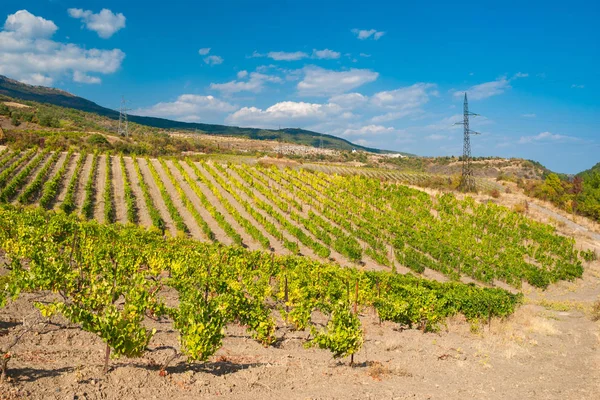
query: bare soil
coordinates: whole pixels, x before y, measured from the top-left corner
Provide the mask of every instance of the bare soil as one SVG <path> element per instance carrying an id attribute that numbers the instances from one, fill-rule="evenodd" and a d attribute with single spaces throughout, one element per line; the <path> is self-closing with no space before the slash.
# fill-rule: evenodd
<path id="1" fill-rule="evenodd" d="M 60 185 L 60 188 L 56 199 L 55 204 L 61 204 L 64 200 L 66 196 L 68 185 L 74 173 L 79 158 L 83 155 L 79 154 L 74 154 L 66 171 L 62 181 Z"/>
<path id="2" fill-rule="evenodd" d="M 169 179 L 158 160 L 154 159 L 150 161 L 152 162 L 166 189 L 179 213 L 183 219 L 186 226 L 188 227 L 190 235 L 197 240 L 205 240 L 205 237 L 200 228 L 191 214 L 183 204 L 179 194 Z"/>
<path id="3" fill-rule="evenodd" d="M 150 194 L 153 200 L 155 206 L 158 210 L 161 216 L 165 223 L 166 228 L 172 235 L 176 235 L 177 231 L 172 219 L 165 204 L 161 194 L 148 167 L 145 159 L 138 158 L 139 167 Z"/>
<path id="4" fill-rule="evenodd" d="M 202 205 L 200 200 L 185 180 L 179 171 L 173 164 L 172 160 L 166 160 L 166 164 L 184 192 L 187 197 L 192 203 L 202 218 L 207 224 L 213 233 L 216 240 L 217 241 L 226 245 L 232 245 L 233 243 L 232 239 L 220 228 L 217 222 Z"/>
<path id="5" fill-rule="evenodd" d="M 111 165 L 112 169 L 112 179 L 113 193 L 116 221 L 122 223 L 127 223 L 127 213 L 124 195 L 124 185 L 120 161 L 119 157 L 112 157 L 112 161 Z"/>
<path id="6" fill-rule="evenodd" d="M 106 155 L 100 155 L 98 158 L 98 163 L 97 165 L 98 169 L 95 182 L 95 195 L 94 214 L 94 218 L 101 223 L 105 221 L 104 214 L 104 193 L 106 181 L 106 176 L 107 172 L 106 165 Z"/>
<path id="7" fill-rule="evenodd" d="M 152 221 L 149 215 L 148 211 L 142 191 L 139 182 L 138 177 L 133 164 L 133 159 L 130 157 L 125 157 L 124 159 L 126 168 L 130 182 L 131 187 L 136 200 L 136 203 L 138 215 L 138 222 L 141 226 L 148 227 L 152 226 Z"/>
<path id="8" fill-rule="evenodd" d="M 80 212 L 84 202 L 85 198 L 85 191 L 84 189 L 86 184 L 89 179 L 92 172 L 92 168 L 93 155 L 89 154 L 82 168 L 77 186 L 75 193 L 75 203 L 77 207 L 78 212 Z"/>
<path id="9" fill-rule="evenodd" d="M 181 165 L 186 173 L 193 179 L 197 181 L 195 182 L 208 200 L 215 208 L 218 211 L 222 214 L 224 218 L 236 231 L 242 238 L 242 242 L 249 248 L 254 250 L 261 248 L 259 244 L 250 237 L 247 233 L 227 211 L 208 187 L 198 180 L 194 170 L 183 161 Z"/>
<path id="10" fill-rule="evenodd" d="M 248 212 L 238 203 L 236 199 L 219 185 L 219 184 L 212 176 L 200 163 L 195 163 L 198 169 L 217 189 L 223 198 L 225 198 L 238 213 L 245 219 L 251 222 L 255 226 L 260 226 Z M 244 228 L 242 228 L 237 232 L 239 233 L 243 232 L 247 234 L 247 241 L 245 238 L 243 243 L 247 244 L 249 249 L 254 250 L 265 250 L 262 246 L 248 234 Z M 268 238 L 270 242 L 276 240 L 266 232 L 262 231 L 263 234 Z"/>

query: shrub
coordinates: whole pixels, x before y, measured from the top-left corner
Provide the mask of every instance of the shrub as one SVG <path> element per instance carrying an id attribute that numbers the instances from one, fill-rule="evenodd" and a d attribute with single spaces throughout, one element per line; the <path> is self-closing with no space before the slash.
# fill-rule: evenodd
<path id="1" fill-rule="evenodd" d="M 500 196 L 500 191 L 499 193 L 498 189 L 493 189 L 490 193 L 491 197 L 495 198 L 499 198 Z"/>
<path id="2" fill-rule="evenodd" d="M 88 138 L 87 142 L 92 145 L 109 146 L 110 144 L 106 138 L 103 135 L 99 134 L 93 134 Z"/>

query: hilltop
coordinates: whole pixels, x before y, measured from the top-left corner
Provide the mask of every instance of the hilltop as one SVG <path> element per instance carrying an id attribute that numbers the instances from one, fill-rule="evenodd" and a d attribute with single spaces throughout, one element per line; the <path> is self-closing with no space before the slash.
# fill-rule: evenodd
<path id="1" fill-rule="evenodd" d="M 129 121 L 145 126 L 167 130 L 177 130 L 214 135 L 240 137 L 249 139 L 278 141 L 316 147 L 320 146 L 321 139 L 325 148 L 336 150 L 351 150 L 355 149 L 373 153 L 398 153 L 394 152 L 365 147 L 332 135 L 296 128 L 286 128 L 275 130 L 239 127 L 214 124 L 192 123 L 177 121 L 161 118 L 132 115 L 128 115 Z M 14 99 L 54 105 L 95 114 L 114 120 L 118 120 L 119 112 L 99 105 L 89 100 L 55 88 L 25 84 L 0 75 L 0 94 Z M 399 154 L 411 155 L 406 152 Z"/>

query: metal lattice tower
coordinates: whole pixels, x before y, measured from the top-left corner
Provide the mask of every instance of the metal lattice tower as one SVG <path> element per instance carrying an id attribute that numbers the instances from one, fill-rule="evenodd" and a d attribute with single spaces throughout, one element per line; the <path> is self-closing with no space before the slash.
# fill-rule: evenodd
<path id="1" fill-rule="evenodd" d="M 477 135 L 480 133 L 470 130 L 469 125 L 469 116 L 475 116 L 479 114 L 469 112 L 467 94 L 465 91 L 464 102 L 464 117 L 463 121 L 455 124 L 462 124 L 464 128 L 463 159 L 462 160 L 462 171 L 461 180 L 458 188 L 466 192 L 476 192 L 476 187 L 471 164 L 471 156 L 470 135 Z"/>
<path id="2" fill-rule="evenodd" d="M 126 106 L 126 101 L 124 97 L 125 96 L 122 96 L 120 108 L 119 122 L 118 131 L 119 135 L 127 137 L 129 136 L 128 128 L 128 124 L 127 111 L 129 110 Z"/>

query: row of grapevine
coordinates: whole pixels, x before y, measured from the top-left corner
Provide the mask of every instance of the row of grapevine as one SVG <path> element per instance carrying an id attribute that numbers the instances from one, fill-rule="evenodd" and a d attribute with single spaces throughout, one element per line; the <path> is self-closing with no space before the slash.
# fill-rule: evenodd
<path id="1" fill-rule="evenodd" d="M 74 211 L 76 207 L 75 202 L 75 191 L 78 185 L 80 178 L 80 176 L 87 158 L 87 153 L 81 153 L 76 165 L 72 176 L 67 186 L 67 190 L 63 201 L 60 205 L 60 209 L 62 209 L 65 213 L 69 214 Z"/>
<path id="2" fill-rule="evenodd" d="M 20 153 L 15 153 L 15 157 L 12 158 L 10 163 L 6 167 L 0 174 L 0 188 L 3 188 L 13 172 L 18 171 L 18 169 L 29 161 L 33 157 L 36 155 L 38 148 L 32 148 L 26 152 Z"/>
<path id="3" fill-rule="evenodd" d="M 241 228 L 266 249 L 279 243 L 295 255 L 302 249 L 322 259 L 340 256 L 356 263 L 373 261 L 384 266 L 402 265 L 418 273 L 435 269 L 455 281 L 466 275 L 484 283 L 493 284 L 499 280 L 519 288 L 523 281 L 542 288 L 558 280 L 572 280 L 582 275 L 583 267 L 573 241 L 556 234 L 552 227 L 532 221 L 505 208 L 492 204 L 480 204 L 470 197 L 459 199 L 450 193 L 433 197 L 424 192 L 382 180 L 355 175 L 349 176 L 331 175 L 316 171 L 256 166 L 170 160 L 146 160 L 149 171 L 147 176 L 141 173 L 138 159 L 133 163 L 153 225 L 164 231 L 164 219 L 170 215 L 179 231 L 200 236 L 197 225 L 209 240 L 214 240 L 215 234 L 201 215 L 209 214 L 236 245 L 242 245 Z M 6 153 L 5 158 L 14 158 L 0 174 L 0 181 L 9 185 L 0 189 L 0 198 L 7 202 L 21 192 L 22 203 L 29 203 L 39 192 L 42 184 L 60 157 L 30 150 L 26 152 Z M 58 189 L 66 177 L 73 153 L 69 152 L 67 158 L 51 179 L 44 183 L 41 205 L 48 208 L 55 200 Z M 97 201 L 96 184 L 99 155 L 92 157 L 91 173 L 86 183 L 82 214 L 90 219 Z M 112 183 L 112 156 L 106 156 L 107 175 L 103 178 L 106 221 L 114 221 L 114 187 Z M 72 211 L 75 207 L 73 198 L 84 157 L 80 157 L 67 188 L 63 209 Z M 129 221 L 136 203 L 124 163 L 121 157 L 122 170 Z M 149 179 L 154 181 L 162 198 L 153 198 L 148 189 Z M 164 201 L 168 214 L 161 215 L 154 201 Z M 381 175 L 387 179 L 395 176 L 391 171 Z M 211 204 L 206 195 L 216 198 L 216 204 Z"/>
<path id="4" fill-rule="evenodd" d="M 124 197 L 126 205 L 127 219 L 129 223 L 138 224 L 138 212 L 135 195 L 134 194 L 131 185 L 125 162 L 123 155 L 120 155 L 120 164 L 123 182 L 124 184 Z"/>
<path id="5" fill-rule="evenodd" d="M 180 163 L 178 159 L 173 161 L 176 168 L 185 181 L 193 191 L 198 198 L 199 198 L 202 205 L 204 207 L 223 230 L 233 241 L 236 245 L 242 245 L 242 238 L 231 225 L 227 222 L 225 218 L 206 197 L 198 184 L 197 180 L 194 180 L 191 176 Z"/>
<path id="6" fill-rule="evenodd" d="M 137 158 L 134 157 L 133 160 L 135 170 L 137 175 L 138 181 L 144 197 L 146 207 L 150 216 L 153 226 L 163 232 L 165 231 L 166 227 L 165 223 L 155 205 L 154 201 L 151 196 L 148 188 L 144 180 Z"/>
<path id="7" fill-rule="evenodd" d="M 252 204 L 244 199 L 238 192 L 233 189 L 229 182 L 234 184 L 238 189 L 242 188 L 238 185 L 236 185 L 236 181 L 231 179 L 225 180 L 208 164 L 203 164 L 204 169 L 214 178 L 216 182 L 238 202 L 271 236 L 284 243 L 284 247 L 291 251 L 293 253 L 298 251 L 298 246 L 293 242 L 288 240 L 283 233 L 271 220 L 266 217 L 255 208 L 255 205 L 258 207 L 264 210 L 264 207 L 261 201 L 250 193 L 249 192 L 245 192 L 249 198 L 253 199 L 255 204 Z M 226 173 L 218 164 L 213 166 L 222 173 Z"/>
<path id="8" fill-rule="evenodd" d="M 190 231 L 189 230 L 180 214 L 175 205 L 156 169 L 150 159 L 146 158 L 146 163 L 153 179 L 158 188 L 163 200 L 172 219 L 178 231 L 182 233 L 186 233 Z"/>
<path id="9" fill-rule="evenodd" d="M 192 216 L 208 240 L 213 241 L 215 240 L 215 236 L 211 229 L 207 223 L 201 216 L 196 208 L 190 199 L 188 198 L 180 184 L 175 177 L 163 159 L 160 159 L 159 161 L 169 180 L 179 195 L 180 199 L 185 207 Z"/>
<path id="10" fill-rule="evenodd" d="M 19 195 L 18 200 L 21 204 L 26 204 L 31 202 L 35 196 L 37 196 L 51 170 L 51 169 L 58 160 L 60 156 L 60 152 L 55 152 L 39 171 L 37 173 L 35 177 Z"/>
<path id="11" fill-rule="evenodd" d="M 105 184 L 103 196 L 104 202 L 104 221 L 107 223 L 111 223 L 115 222 L 116 215 L 113 202 L 112 187 L 112 157 L 110 155 L 106 155 L 106 167 Z"/>
<path id="12" fill-rule="evenodd" d="M 223 196 L 219 190 L 209 179 L 205 177 L 196 164 L 194 164 L 191 160 L 187 160 L 187 164 L 191 167 L 199 181 L 203 183 L 213 194 L 220 202 L 227 211 L 235 220 L 239 224 L 240 224 L 249 235 L 266 249 L 270 248 L 269 240 L 258 230 L 254 224 L 253 224 L 240 214 L 234 206 Z"/>
<path id="13" fill-rule="evenodd" d="M 81 214 L 88 219 L 92 219 L 94 210 L 95 190 L 95 183 L 97 175 L 97 168 L 99 160 L 99 155 L 96 151 L 93 155 L 90 174 L 84 188 L 84 200 L 82 206 Z"/>
<path id="14" fill-rule="evenodd" d="M 369 272 L 322 263 L 296 256 L 278 256 L 268 252 L 251 252 L 239 247 L 228 247 L 181 238 L 166 238 L 155 232 L 121 224 L 101 225 L 94 221 L 83 221 L 72 215 L 1 205 L 0 210 L 0 246 L 10 261 L 10 272 L 0 293 L 0 306 L 24 292 L 42 294 L 49 292 L 62 294 L 34 304 L 47 319 L 59 314 L 76 326 L 97 336 L 107 344 L 107 352 L 116 356 L 139 357 L 149 348 L 155 331 L 148 326 L 146 315 L 152 315 L 170 324 L 180 335 L 177 353 L 186 356 L 188 362 L 207 359 L 221 347 L 227 324 L 237 322 L 247 327 L 250 335 L 267 347 L 277 341 L 275 310 L 282 314 L 284 323 L 301 330 L 310 330 L 312 336 L 305 344 L 330 350 L 335 358 L 349 356 L 360 351 L 365 339 L 359 316 L 363 313 L 375 311 L 382 320 L 392 321 L 404 327 L 417 327 L 425 331 L 436 331 L 447 317 L 461 312 L 468 320 L 510 316 L 522 298 L 500 289 L 481 288 L 457 283 L 443 283 L 385 272 Z M 167 302 L 162 289 L 170 288 L 176 292 L 177 303 Z M 316 310 L 329 317 L 326 327 L 313 319 Z"/>
<path id="15" fill-rule="evenodd" d="M 14 176 L 0 192 L 0 201 L 5 202 L 9 201 L 13 198 L 32 172 L 45 160 L 49 151 L 45 150 L 41 152 L 29 163 Z M 48 160 L 47 165 L 48 169 L 53 165 L 60 155 L 59 153 L 54 153 L 52 157 Z"/>
<path id="16" fill-rule="evenodd" d="M 39 202 L 40 206 L 47 209 L 51 207 L 52 204 L 55 200 L 66 173 L 68 169 L 69 165 L 74 154 L 71 149 L 67 154 L 67 155 L 63 163 L 60 168 L 54 176 L 44 184 L 42 195 Z"/>

